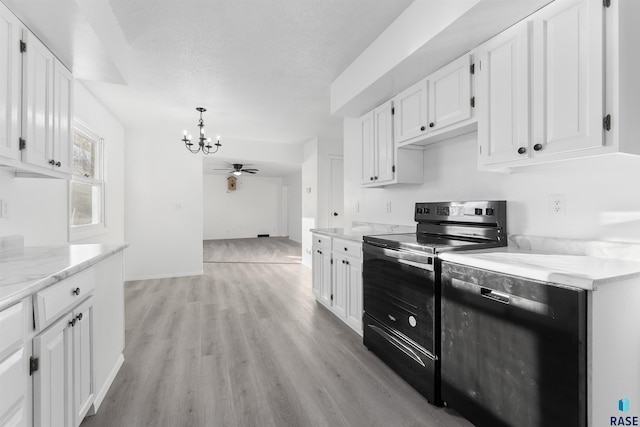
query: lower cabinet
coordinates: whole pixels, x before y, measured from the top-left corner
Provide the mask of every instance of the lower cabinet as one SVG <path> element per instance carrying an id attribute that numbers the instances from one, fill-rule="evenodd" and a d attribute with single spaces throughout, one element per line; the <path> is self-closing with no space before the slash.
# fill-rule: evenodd
<path id="1" fill-rule="evenodd" d="M 312 278 L 312 288 L 316 299 L 357 332 L 362 335 L 362 243 L 349 240 L 325 236 L 314 233 L 313 237 Z"/>
<path id="2" fill-rule="evenodd" d="M 38 361 L 38 369 L 33 373 L 34 389 L 34 425 L 42 427 L 75 427 L 79 426 L 93 402 L 94 395 L 93 364 L 94 355 L 93 348 L 93 310 L 95 297 L 91 296 L 33 339 L 34 359 Z"/>
<path id="3" fill-rule="evenodd" d="M 29 374 L 30 343 L 27 339 L 28 333 L 28 323 L 30 311 L 30 305 L 26 299 L 12 306 L 0 311 L 0 427 L 26 427 L 31 425 L 31 402 L 29 392 L 30 379 Z"/>

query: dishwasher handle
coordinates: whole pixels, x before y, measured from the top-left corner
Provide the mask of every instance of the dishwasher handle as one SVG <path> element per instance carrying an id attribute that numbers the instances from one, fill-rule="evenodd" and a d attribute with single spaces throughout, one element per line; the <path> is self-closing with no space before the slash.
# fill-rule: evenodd
<path id="1" fill-rule="evenodd" d="M 487 288 L 481 287 L 480 290 L 480 294 L 482 297 L 490 299 L 501 303 L 508 304 L 510 303 L 510 295 L 503 293 Z"/>

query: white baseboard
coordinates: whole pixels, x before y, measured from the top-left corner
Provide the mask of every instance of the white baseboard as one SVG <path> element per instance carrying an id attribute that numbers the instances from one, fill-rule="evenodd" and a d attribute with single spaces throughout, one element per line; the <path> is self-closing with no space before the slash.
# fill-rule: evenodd
<path id="1" fill-rule="evenodd" d="M 198 271 L 174 274 L 148 275 L 150 276 L 139 276 L 125 277 L 125 281 L 149 280 L 156 279 L 160 279 L 180 277 L 196 276 L 200 276 L 204 274 L 203 270 Z"/>
<path id="2" fill-rule="evenodd" d="M 97 391 L 95 397 L 94 402 L 92 406 L 89 411 L 89 415 L 94 415 L 98 410 L 115 378 L 120 369 L 124 362 L 124 357 L 121 353 L 118 358 L 114 367 L 107 378 L 104 385 L 102 389 Z"/>

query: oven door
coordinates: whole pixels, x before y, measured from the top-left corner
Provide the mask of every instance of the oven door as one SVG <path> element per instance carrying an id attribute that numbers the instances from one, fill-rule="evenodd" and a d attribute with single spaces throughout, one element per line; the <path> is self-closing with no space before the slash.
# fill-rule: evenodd
<path id="1" fill-rule="evenodd" d="M 378 247 L 365 241 L 363 245 L 363 307 L 366 314 L 420 347 L 435 358 L 436 346 L 435 319 L 439 319 L 439 308 L 436 303 L 436 293 L 434 263 L 434 258 L 432 254 Z"/>

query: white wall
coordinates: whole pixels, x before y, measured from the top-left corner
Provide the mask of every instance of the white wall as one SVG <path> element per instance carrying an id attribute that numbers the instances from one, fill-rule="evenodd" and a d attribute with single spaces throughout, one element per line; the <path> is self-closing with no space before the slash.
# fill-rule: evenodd
<path id="1" fill-rule="evenodd" d="M 227 175 L 208 175 L 204 174 L 203 182 L 204 239 L 250 238 L 255 237 L 259 234 L 268 234 L 272 236 L 282 236 L 286 231 L 280 230 L 282 182 L 282 178 L 253 176 L 245 174 L 238 177 L 235 191 L 227 191 Z"/>
<path id="2" fill-rule="evenodd" d="M 356 221 L 414 225 L 413 210 L 414 202 L 461 200 L 503 199 L 508 201 L 508 233 L 600 240 L 640 242 L 640 198 L 635 188 L 640 180 L 640 157 L 626 156 L 601 157 L 560 162 L 510 174 L 478 172 L 476 164 L 477 142 L 476 133 L 465 135 L 436 144 L 424 150 L 425 170 L 425 183 L 421 185 L 401 185 L 378 189 L 361 188 L 359 182 L 361 163 L 357 119 L 345 119 L 345 164 L 352 166 L 345 169 L 345 218 L 347 222 Z M 563 194 L 566 198 L 567 211 L 565 216 L 554 216 L 549 214 L 549 196 L 553 194 Z M 392 213 L 386 213 L 386 202 L 392 202 Z M 356 202 L 360 203 L 360 213 L 355 212 Z"/>
<path id="3" fill-rule="evenodd" d="M 290 239 L 299 243 L 302 243 L 302 172 L 300 171 L 293 174 L 283 177 L 283 185 L 288 187 L 288 231 Z"/>
<path id="4" fill-rule="evenodd" d="M 0 198 L 9 201 L 9 218 L 0 220 L 0 235 L 23 235 L 26 246 L 58 245 L 68 242 L 68 181 L 64 180 L 43 178 L 15 178 L 8 172 L 0 170 Z M 80 81 L 76 81 L 74 91 L 74 105 L 75 115 L 91 130 L 104 139 L 104 148 L 107 159 L 105 165 L 106 229 L 104 234 L 82 240 L 82 242 L 124 242 L 124 128 L 120 123 L 94 96 L 87 91 Z"/>
<path id="5" fill-rule="evenodd" d="M 190 154 L 175 134 L 154 130 L 126 130 L 127 152 L 125 163 L 126 177 L 125 204 L 125 236 L 130 245 L 125 254 L 125 275 L 127 280 L 160 277 L 172 277 L 202 274 L 202 250 L 203 222 L 202 187 L 202 154 Z"/>
<path id="6" fill-rule="evenodd" d="M 312 242 L 310 229 L 315 227 L 317 223 L 318 197 L 318 139 L 314 138 L 303 145 L 302 177 L 301 181 L 302 191 L 302 228 L 301 232 L 302 242 L 302 264 L 311 267 L 311 242 Z"/>

